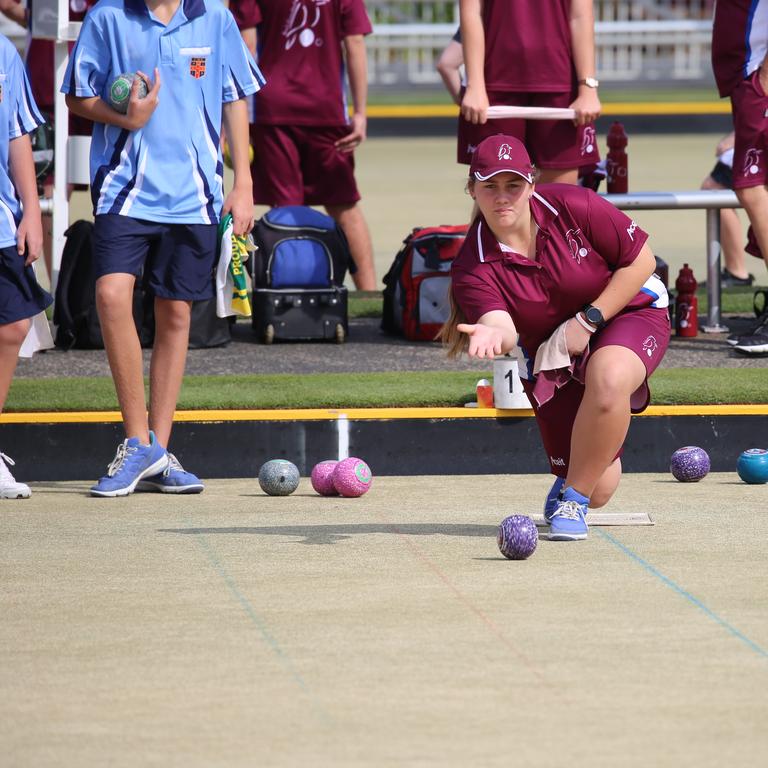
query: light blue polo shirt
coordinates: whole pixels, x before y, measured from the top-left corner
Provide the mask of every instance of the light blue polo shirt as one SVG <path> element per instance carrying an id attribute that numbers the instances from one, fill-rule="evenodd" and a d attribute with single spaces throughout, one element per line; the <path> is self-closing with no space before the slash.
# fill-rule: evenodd
<path id="1" fill-rule="evenodd" d="M 110 84 L 118 74 L 141 71 L 153 79 L 156 66 L 160 71 L 161 83 L 158 106 L 145 126 L 135 132 L 99 123 L 94 125 L 90 158 L 91 193 L 95 214 L 121 214 L 149 221 L 176 223 L 218 223 L 223 202 L 223 166 L 219 147 L 223 103 L 237 100 L 259 91 L 265 81 L 244 44 L 231 13 L 217 0 L 183 0 L 167 27 L 158 21 L 142 0 L 100 0 L 87 14 L 67 67 L 61 92 L 81 97 L 99 97 L 106 101 Z"/>
<path id="2" fill-rule="evenodd" d="M 12 140 L 29 133 L 45 122 L 35 103 L 23 64 L 15 47 L 6 37 L 0 34 L 0 247 L 7 247 L 16 245 L 17 225 L 22 215 L 21 205 L 13 183 L 9 175 L 9 145 Z"/>

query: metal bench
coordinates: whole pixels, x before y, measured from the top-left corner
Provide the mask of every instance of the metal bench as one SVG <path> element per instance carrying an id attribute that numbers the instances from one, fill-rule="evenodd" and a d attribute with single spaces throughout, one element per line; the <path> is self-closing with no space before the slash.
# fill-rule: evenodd
<path id="1" fill-rule="evenodd" d="M 736 195 L 733 191 L 699 190 L 697 191 L 663 192 L 644 192 L 621 194 L 606 194 L 602 196 L 621 210 L 654 210 L 705 209 L 706 215 L 707 296 L 708 300 L 707 320 L 702 330 L 708 333 L 721 333 L 729 329 L 721 323 L 720 216 L 720 208 L 742 208 Z"/>

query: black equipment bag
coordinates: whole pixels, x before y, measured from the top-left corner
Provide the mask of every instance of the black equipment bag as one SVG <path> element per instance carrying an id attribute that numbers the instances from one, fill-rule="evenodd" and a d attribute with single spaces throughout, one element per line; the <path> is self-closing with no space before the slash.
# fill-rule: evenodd
<path id="1" fill-rule="evenodd" d="M 319 339 L 343 342 L 348 332 L 348 313 L 347 290 L 343 284 L 347 269 L 352 264 L 349 246 L 342 230 L 332 218 L 306 206 L 287 206 L 270 209 L 256 224 L 252 233 L 257 249 L 249 261 L 253 288 L 252 301 L 252 323 L 254 331 L 263 342 L 270 343 L 275 340 Z"/>
<path id="2" fill-rule="evenodd" d="M 92 248 L 93 222 L 79 219 L 65 231 L 66 240 L 56 289 L 53 320 L 56 327 L 55 346 L 65 349 L 103 349 L 104 345 L 96 306 Z M 221 346 L 227 344 L 231 339 L 229 319 L 216 317 L 216 302 L 215 298 L 193 302 L 189 346 L 193 348 Z M 151 347 L 154 340 L 154 297 L 145 291 L 141 278 L 136 278 L 133 299 L 133 316 L 142 347 Z"/>
<path id="3" fill-rule="evenodd" d="M 276 340 L 322 339 L 343 343 L 348 333 L 348 292 L 345 286 L 333 286 L 325 289 L 254 289 L 252 299 L 252 322 L 254 330 L 263 342 L 269 344 Z"/>
<path id="4" fill-rule="evenodd" d="M 226 346 L 231 340 L 231 327 L 235 320 L 234 316 L 221 318 L 216 315 L 216 296 L 210 299 L 194 301 L 192 303 L 191 321 L 188 346 L 190 349 L 207 348 Z"/>

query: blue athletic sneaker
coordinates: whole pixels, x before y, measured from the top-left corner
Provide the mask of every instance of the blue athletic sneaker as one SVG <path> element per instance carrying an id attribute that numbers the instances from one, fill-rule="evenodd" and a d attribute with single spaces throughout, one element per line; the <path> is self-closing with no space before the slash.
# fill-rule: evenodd
<path id="1" fill-rule="evenodd" d="M 560 499 L 560 494 L 566 478 L 556 477 L 556 478 L 547 496 L 544 507 L 544 518 L 545 522 L 549 523 Z"/>
<path id="2" fill-rule="evenodd" d="M 588 498 L 583 496 L 572 488 L 568 486 L 563 492 L 562 498 L 558 501 L 555 509 L 551 517 L 549 539 L 566 541 L 587 539 L 588 527 L 585 519 L 589 502 Z"/>
<path id="3" fill-rule="evenodd" d="M 204 488 L 202 481 L 195 475 L 185 470 L 175 456 L 168 452 L 168 465 L 161 473 L 145 477 L 138 482 L 136 489 L 143 491 L 157 491 L 165 493 L 190 494 L 203 492 Z"/>
<path id="4" fill-rule="evenodd" d="M 168 455 L 165 449 L 158 442 L 153 432 L 150 432 L 150 445 L 142 445 L 136 437 L 124 440 L 118 447 L 115 457 L 109 466 L 107 474 L 95 485 L 90 488 L 92 496 L 107 497 L 125 496 L 132 493 L 140 480 L 144 477 L 154 475 L 164 470 L 168 463 Z"/>

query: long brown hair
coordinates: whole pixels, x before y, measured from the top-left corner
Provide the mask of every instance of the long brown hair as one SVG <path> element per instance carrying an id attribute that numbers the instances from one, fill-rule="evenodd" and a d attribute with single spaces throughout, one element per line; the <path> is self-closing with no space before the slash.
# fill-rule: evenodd
<path id="1" fill-rule="evenodd" d="M 439 331 L 438 337 L 445 348 L 449 358 L 456 358 L 467 351 L 469 344 L 469 337 L 464 333 L 457 331 L 457 324 L 467 322 L 466 317 L 454 298 L 453 292 L 451 286 L 448 291 L 450 311 L 449 316 Z"/>
<path id="2" fill-rule="evenodd" d="M 450 311 L 449 316 L 441 328 L 436 337 L 446 349 L 447 356 L 452 359 L 466 353 L 469 345 L 469 339 L 467 335 L 458 331 L 456 327 L 458 323 L 467 323 L 466 317 L 454 298 L 452 286 L 449 286 L 448 294 Z M 480 213 L 477 203 L 473 200 L 473 205 L 468 230 L 474 224 Z M 467 180 L 465 192 L 470 195 L 476 181 L 471 175 Z"/>

